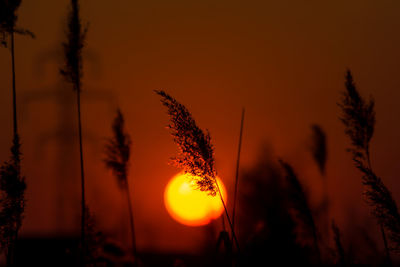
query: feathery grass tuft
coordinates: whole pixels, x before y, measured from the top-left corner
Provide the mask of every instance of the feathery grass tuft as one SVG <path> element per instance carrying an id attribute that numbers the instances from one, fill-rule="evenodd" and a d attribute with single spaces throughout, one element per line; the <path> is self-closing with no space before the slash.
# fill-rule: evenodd
<path id="1" fill-rule="evenodd" d="M 389 232 L 389 238 L 393 245 L 392 249 L 400 253 L 400 216 L 397 205 L 390 192 L 381 179 L 376 175 L 371 166 L 370 153 L 370 141 L 374 133 L 375 121 L 374 99 L 367 101 L 363 99 L 357 90 L 350 71 L 347 71 L 346 80 L 345 84 L 346 88 L 341 101 L 338 105 L 342 110 L 341 120 L 345 126 L 345 133 L 349 136 L 352 146 L 349 150 L 352 154 L 354 163 L 357 169 L 359 169 L 363 175 L 362 182 L 366 189 L 364 193 L 368 203 L 373 209 L 373 214 L 381 225 L 382 229 L 383 238 L 387 252 L 388 260 L 390 260 L 389 248 L 386 243 L 385 231 Z"/>
<path id="2" fill-rule="evenodd" d="M 104 161 L 106 165 L 113 173 L 117 179 L 118 183 L 122 189 L 125 187 L 127 182 L 128 162 L 129 162 L 130 154 L 131 141 L 129 136 L 126 132 L 124 128 L 124 119 L 122 113 L 118 108 L 117 113 L 112 126 L 113 134 L 113 138 L 108 139 L 108 141 L 105 147 L 106 159 L 105 157 Z"/>
<path id="3" fill-rule="evenodd" d="M 211 142 L 211 138 L 209 132 L 205 133 L 199 128 L 186 107 L 178 102 L 172 97 L 163 91 L 154 91 L 162 97 L 162 104 L 167 107 L 171 122 L 168 127 L 171 129 L 174 140 L 179 149 L 179 157 L 175 158 L 172 158 L 172 162 L 178 167 L 183 169 L 185 173 L 191 174 L 199 190 L 208 192 L 210 195 L 215 196 L 217 192 L 216 178 L 217 174 L 215 169 L 214 154 L 214 150 Z"/>
<path id="4" fill-rule="evenodd" d="M 22 1 L 20 0 L 0 0 L 0 44 L 6 48 L 8 46 L 7 41 L 7 36 L 15 33 L 23 35 L 27 35 L 35 39 L 35 35 L 30 31 L 26 29 L 18 28 L 16 27 L 16 23 L 18 18 L 17 11 Z"/>
<path id="5" fill-rule="evenodd" d="M 64 53 L 65 55 L 65 66 L 60 71 L 67 81 L 71 83 L 76 91 L 80 92 L 81 88 L 81 81 L 83 74 L 83 67 L 82 50 L 84 46 L 84 43 L 87 32 L 87 26 L 83 31 L 82 28 L 81 21 L 79 15 L 80 8 L 79 7 L 78 0 L 71 0 L 71 10 L 68 17 L 67 42 L 63 42 Z"/>
<path id="6" fill-rule="evenodd" d="M 360 163 L 362 161 L 368 161 L 369 165 L 369 144 L 374 132 L 375 120 L 374 101 L 372 98 L 367 102 L 362 98 L 356 88 L 350 71 L 347 71 L 345 84 L 346 90 L 342 95 L 341 103 L 338 104 L 342 110 L 342 115 L 340 119 L 345 126 L 345 132 L 351 140 L 352 146 L 349 150 L 353 154 L 353 159 L 356 163 Z"/>
<path id="7" fill-rule="evenodd" d="M 21 0 L 9 1 L 11 0 L 0 0 L 0 35 L 1 33 L 0 43 L 5 47 L 7 47 L 7 35 L 12 33 L 14 31 L 17 19 L 17 17 L 16 12 L 19 7 L 21 3 Z"/>

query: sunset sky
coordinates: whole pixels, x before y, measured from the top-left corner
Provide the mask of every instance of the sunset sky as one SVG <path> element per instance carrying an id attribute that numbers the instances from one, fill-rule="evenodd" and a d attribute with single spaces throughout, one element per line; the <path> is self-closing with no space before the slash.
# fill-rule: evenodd
<path id="1" fill-rule="evenodd" d="M 163 202 L 164 189 L 168 182 L 179 170 L 168 164 L 170 157 L 176 155 L 177 149 L 167 128 L 168 116 L 154 90 L 165 90 L 188 108 L 201 128 L 209 130 L 215 147 L 216 168 L 228 191 L 232 195 L 241 110 L 246 109 L 243 138 L 241 170 L 245 171 L 254 165 L 262 147 L 267 145 L 276 159 L 282 158 L 293 164 L 314 204 L 321 199 L 321 180 L 309 150 L 312 124 L 319 124 L 327 133 L 328 149 L 327 176 L 332 207 L 331 214 L 346 233 L 357 227 L 368 227 L 381 247 L 377 226 L 362 196 L 361 175 L 353 166 L 350 155 L 345 150 L 350 145 L 339 118 L 340 111 L 337 105 L 344 87 L 345 71 L 350 68 L 360 92 L 365 96 L 373 96 L 376 102 L 376 129 L 371 148 L 372 165 L 396 198 L 400 202 L 399 162 L 400 138 L 400 0 L 277 1 L 173 0 L 129 1 L 82 0 L 81 17 L 88 30 L 84 53 L 84 76 L 82 92 L 83 138 L 86 167 L 88 204 L 98 219 L 98 226 L 125 243 L 129 239 L 124 232 L 128 228 L 125 202 L 111 173 L 104 168 L 103 144 L 111 134 L 111 125 L 117 107 L 122 109 L 132 141 L 130 177 L 139 249 L 187 251 L 199 248 L 204 237 L 205 227 L 187 227 L 169 217 Z M 18 25 L 35 33 L 35 41 L 23 35 L 16 38 L 16 59 L 18 110 L 23 157 L 23 172 L 27 180 L 27 206 L 22 236 L 52 236 L 79 232 L 79 166 L 75 99 L 71 86 L 65 83 L 59 72 L 63 62 L 61 44 L 64 40 L 69 0 L 23 0 L 19 12 Z M 12 137 L 11 67 L 9 49 L 0 48 L 0 161 L 8 159 Z M 66 212 L 60 215 L 60 204 Z"/>

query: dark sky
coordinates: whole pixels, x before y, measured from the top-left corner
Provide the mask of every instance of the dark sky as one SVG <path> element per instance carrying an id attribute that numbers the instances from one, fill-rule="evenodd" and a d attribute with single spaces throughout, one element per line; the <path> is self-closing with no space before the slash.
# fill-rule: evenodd
<path id="1" fill-rule="evenodd" d="M 213 139 L 218 172 L 228 188 L 232 190 L 241 108 L 246 108 L 242 161 L 243 169 L 250 168 L 255 161 L 261 144 L 267 143 L 276 155 L 292 162 L 315 202 L 320 198 L 321 186 L 317 169 L 308 151 L 312 123 L 319 123 L 327 133 L 329 150 L 327 176 L 332 202 L 332 214 L 343 228 L 358 225 L 375 225 L 363 200 L 360 174 L 353 168 L 350 156 L 344 151 L 349 144 L 338 117 L 340 113 L 336 104 L 344 87 L 344 77 L 347 67 L 352 69 L 357 86 L 364 96 L 373 95 L 376 101 L 376 132 L 372 142 L 372 165 L 392 191 L 396 200 L 400 200 L 400 183 L 396 181 L 400 172 L 398 159 L 400 128 L 400 74 L 400 2 L 395 0 L 279 1 L 175 1 L 83 0 L 81 5 L 83 21 L 89 25 L 84 54 L 85 63 L 82 100 L 84 131 L 84 142 L 89 204 L 99 220 L 99 225 L 123 239 L 127 228 L 124 201 L 115 182 L 102 163 L 102 146 L 109 135 L 115 108 L 119 106 L 124 113 L 133 142 L 130 176 L 138 231 L 138 246 L 161 249 L 191 249 L 199 244 L 187 245 L 189 240 L 201 240 L 204 229 L 186 227 L 173 221 L 166 212 L 163 202 L 163 190 L 168 181 L 178 171 L 167 162 L 177 151 L 167 130 L 168 118 L 153 89 L 164 89 L 188 107 L 200 126 L 209 130 Z M 19 117 L 24 158 L 24 170 L 28 185 L 28 206 L 22 232 L 26 235 L 51 235 L 79 230 L 79 198 L 78 153 L 74 139 L 67 133 L 77 131 L 73 91 L 63 81 L 58 72 L 62 59 L 61 45 L 64 35 L 68 1 L 24 0 L 20 9 L 18 25 L 35 32 L 36 41 L 20 35 L 16 40 L 17 81 Z M 7 160 L 12 133 L 10 61 L 8 49 L 0 50 L 0 126 L 0 160 Z M 68 219 L 60 223 L 57 207 L 59 202 L 64 203 Z"/>

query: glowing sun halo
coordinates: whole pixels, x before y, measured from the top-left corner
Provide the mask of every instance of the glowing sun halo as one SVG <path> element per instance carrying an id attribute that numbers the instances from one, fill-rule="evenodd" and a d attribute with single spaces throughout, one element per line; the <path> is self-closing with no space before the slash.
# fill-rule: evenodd
<path id="1" fill-rule="evenodd" d="M 185 225 L 194 226 L 206 225 L 212 220 L 217 218 L 223 213 L 223 206 L 220 198 L 217 194 L 215 197 L 211 196 L 206 192 L 201 191 L 195 188 L 194 182 L 190 180 L 190 175 L 181 173 L 174 176 L 170 181 L 166 187 L 164 195 L 164 199 L 167 210 L 173 219 Z M 217 178 L 223 197 L 226 203 L 226 191 L 224 186 L 219 178 Z"/>

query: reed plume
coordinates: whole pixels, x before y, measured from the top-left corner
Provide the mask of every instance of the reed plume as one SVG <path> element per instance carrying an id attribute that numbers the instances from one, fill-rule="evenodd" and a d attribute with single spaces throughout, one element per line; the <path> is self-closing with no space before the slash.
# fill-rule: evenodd
<path id="1" fill-rule="evenodd" d="M 190 174 L 196 185 L 197 189 L 204 191 L 213 196 L 219 195 L 231 230 L 232 237 L 234 240 L 237 248 L 239 251 L 239 246 L 228 211 L 222 196 L 217 180 L 217 173 L 215 167 L 214 154 L 214 150 L 209 132 L 205 133 L 198 126 L 187 108 L 165 92 L 156 90 L 155 92 L 162 97 L 161 103 L 167 108 L 167 112 L 170 117 L 170 123 L 168 127 L 171 131 L 172 136 L 179 149 L 179 156 L 172 159 L 172 163 L 183 170 L 186 173 Z"/>
<path id="2" fill-rule="evenodd" d="M 287 182 L 288 188 L 288 195 L 291 206 L 294 212 L 294 216 L 301 222 L 308 233 L 310 233 L 313 240 L 313 243 L 318 262 L 321 263 L 320 251 L 318 243 L 318 238 L 316 225 L 309 205 L 307 197 L 300 182 L 291 165 L 281 160 L 279 160 L 280 163 L 285 172 L 285 177 Z"/>
<path id="3" fill-rule="evenodd" d="M 12 36 L 14 32 L 17 19 L 17 15 L 16 12 L 19 7 L 21 3 L 21 0 L 9 1 L 11 0 L 1 0 L 0 3 L 0 35 L 1 33 L 0 39 L 0 43 L 5 47 L 7 47 L 7 37 L 8 35 Z"/>
<path id="4" fill-rule="evenodd" d="M 214 154 L 214 149 L 211 143 L 211 138 L 209 132 L 205 133 L 199 128 L 186 107 L 178 102 L 172 97 L 163 91 L 154 91 L 162 97 L 161 103 L 167 107 L 170 118 L 170 124 L 168 127 L 170 130 L 175 142 L 178 146 L 179 150 L 179 157 L 172 158 L 172 163 L 183 170 L 185 173 L 189 173 L 195 181 L 199 190 L 207 192 L 214 197 L 217 193 L 217 185 L 216 180 L 217 174 L 215 169 Z"/>
<path id="5" fill-rule="evenodd" d="M 128 171 L 130 155 L 131 144 L 131 140 L 129 135 L 125 129 L 125 123 L 123 115 L 118 108 L 117 113 L 112 126 L 113 137 L 109 139 L 105 147 L 105 151 L 106 157 L 104 160 L 106 167 L 110 169 L 113 173 L 116 178 L 119 185 L 121 189 L 125 191 L 127 201 L 129 210 L 130 221 L 131 239 L 133 251 L 133 255 L 136 261 L 137 252 L 134 225 L 134 220 L 129 186 L 128 181 Z"/>
<path id="6" fill-rule="evenodd" d="M 84 251 L 86 247 L 85 242 L 85 213 L 86 202 L 85 199 L 85 185 L 84 166 L 82 142 L 81 103 L 80 97 L 81 89 L 81 81 L 83 74 L 83 68 L 82 51 L 87 30 L 87 28 L 82 31 L 82 27 L 79 12 L 80 11 L 78 0 L 71 0 L 71 9 L 68 16 L 67 39 L 63 44 L 64 51 L 65 65 L 60 71 L 66 80 L 68 82 L 72 84 L 74 91 L 76 91 L 77 101 L 78 128 L 79 140 L 80 161 L 81 183 L 81 246 Z M 82 256 L 84 256 L 86 252 L 82 251 Z"/>
<path id="7" fill-rule="evenodd" d="M 64 55 L 65 61 L 65 66 L 59 71 L 65 78 L 69 82 L 73 85 L 74 90 L 76 90 L 79 94 L 81 90 L 81 82 L 83 74 L 83 66 L 82 51 L 84 47 L 85 39 L 87 31 L 87 27 L 83 30 L 80 18 L 80 8 L 78 0 L 71 0 L 71 8 L 70 12 L 68 16 L 68 22 L 66 36 L 67 34 L 67 40 L 63 42 Z"/>
<path id="8" fill-rule="evenodd" d="M 367 203 L 371 206 L 373 214 L 380 225 L 388 261 L 390 261 L 390 250 L 400 251 L 400 215 L 398 211 L 397 205 L 390 191 L 384 184 L 380 177 L 378 177 L 372 169 L 370 157 L 370 141 L 373 136 L 375 124 L 375 118 L 374 101 L 372 98 L 367 101 L 360 95 L 355 85 L 350 71 L 347 71 L 345 84 L 346 90 L 343 92 L 341 102 L 338 104 L 342 111 L 340 119 L 345 126 L 345 132 L 351 140 L 352 147 L 348 149 L 352 154 L 353 160 L 356 168 L 362 173 L 362 182 L 365 187 L 364 195 L 366 196 Z M 385 231 L 387 231 L 393 247 L 389 248 L 386 239 Z"/>

